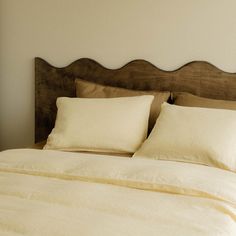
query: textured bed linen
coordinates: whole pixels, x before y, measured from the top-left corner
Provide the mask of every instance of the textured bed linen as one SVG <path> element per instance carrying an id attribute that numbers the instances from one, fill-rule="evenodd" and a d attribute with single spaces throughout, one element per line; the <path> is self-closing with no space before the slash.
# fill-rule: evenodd
<path id="1" fill-rule="evenodd" d="M 132 159 L 89 154 L 69 153 L 57 151 L 24 149 L 4 151 L 0 153 L 0 235 L 42 235 L 46 236 L 103 235 L 163 235 L 168 236 L 179 235 L 183 236 L 200 235 L 216 236 L 221 235 L 236 235 L 236 174 L 231 172 L 207 166 L 177 162 L 144 159 L 140 158 Z"/>

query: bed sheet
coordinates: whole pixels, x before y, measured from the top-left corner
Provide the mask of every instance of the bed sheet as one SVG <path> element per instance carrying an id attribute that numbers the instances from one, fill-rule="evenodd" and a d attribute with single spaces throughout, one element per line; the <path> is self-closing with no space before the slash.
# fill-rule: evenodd
<path id="1" fill-rule="evenodd" d="M 112 235 L 150 235 L 180 236 L 202 235 L 214 236 L 221 235 L 236 235 L 236 173 L 206 166 L 179 162 L 150 160 L 141 158 L 129 158 L 81 153 L 72 153 L 57 151 L 25 149 L 16 149 L 0 152 L 0 235 L 19 235 L 70 236 L 79 235 L 88 236 L 99 235 L 103 236 Z"/>

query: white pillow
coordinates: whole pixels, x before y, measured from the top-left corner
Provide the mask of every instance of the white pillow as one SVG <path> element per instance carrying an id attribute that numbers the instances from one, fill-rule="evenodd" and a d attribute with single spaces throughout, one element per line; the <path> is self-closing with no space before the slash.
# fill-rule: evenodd
<path id="1" fill-rule="evenodd" d="M 200 108 L 192 107 L 183 107 L 164 103 L 162 106 L 160 115 L 148 139 L 143 144 L 139 150 L 134 155 L 134 157 L 144 157 L 156 159 L 179 161 L 197 163 L 218 167 L 229 170 L 236 171 L 236 111 L 219 109 Z"/>
<path id="2" fill-rule="evenodd" d="M 57 99 L 57 105 L 58 111 L 55 126 L 48 138 L 47 143 L 43 149 L 55 149 L 73 151 L 97 151 L 113 153 L 134 153 L 146 138 L 147 134 L 148 122 L 151 104 L 154 96 L 148 95 L 146 96 L 114 98 L 70 98 L 62 97 Z"/>

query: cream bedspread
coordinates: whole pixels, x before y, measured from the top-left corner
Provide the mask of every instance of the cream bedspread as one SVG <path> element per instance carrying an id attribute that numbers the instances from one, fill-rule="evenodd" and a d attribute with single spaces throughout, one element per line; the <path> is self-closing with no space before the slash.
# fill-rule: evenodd
<path id="1" fill-rule="evenodd" d="M 108 236 L 124 235 L 171 236 L 178 235 L 183 236 L 202 235 L 200 236 L 236 235 L 236 174 L 231 172 L 207 166 L 167 161 L 161 161 L 138 158 L 106 157 L 107 156 L 65 152 L 27 149 L 20 149 L 0 152 L 0 236 L 7 235 L 74 236 Z"/>

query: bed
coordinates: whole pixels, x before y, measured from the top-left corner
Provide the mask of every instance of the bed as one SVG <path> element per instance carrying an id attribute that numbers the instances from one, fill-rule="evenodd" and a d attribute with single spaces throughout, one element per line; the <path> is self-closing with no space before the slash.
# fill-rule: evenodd
<path id="1" fill-rule="evenodd" d="M 80 59 L 63 68 L 57 68 L 40 58 L 35 58 L 35 143 L 43 143 L 51 134 L 56 121 L 58 123 L 57 105 L 65 100 L 58 102 L 57 97 L 66 97 L 66 102 L 76 96 L 75 78 L 79 78 L 90 83 L 139 91 L 168 91 L 173 93 L 161 107 L 161 111 L 157 121 L 149 136 L 135 141 L 142 143 L 136 152 L 133 143 L 129 144 L 133 147 L 127 150 L 134 154 L 132 158 L 127 153 L 120 155 L 116 153 L 93 152 L 83 149 L 79 152 L 55 148 L 40 149 L 41 145 L 37 144 L 37 148 L 7 150 L 0 153 L 0 235 L 62 235 L 171 235 L 202 235 L 214 236 L 221 235 L 236 235 L 236 197 L 235 150 L 234 145 L 236 125 L 235 105 L 236 95 L 236 74 L 224 72 L 207 62 L 192 62 L 174 71 L 163 71 L 145 60 L 135 60 L 116 70 L 109 69 L 90 59 Z M 145 99 L 143 107 L 150 103 L 152 95 L 132 97 L 132 109 L 140 109 L 140 97 Z M 140 122 L 134 127 L 135 131 L 144 120 L 149 124 L 147 117 L 143 120 L 140 114 Z M 186 137 L 180 142 L 177 134 L 181 130 L 180 134 Z M 137 121 L 127 122 L 126 129 Z M 184 115 L 190 119 L 180 122 Z M 204 123 L 205 127 L 198 127 L 200 121 Z M 188 140 L 197 140 L 197 145 L 194 144 Z M 134 138 L 130 133 L 129 139 L 125 143 Z M 126 105 L 130 100 L 122 100 Z M 189 127 L 185 128 L 185 123 L 189 123 Z M 185 142 L 185 147 L 178 147 Z M 169 128 L 169 136 L 165 133 Z M 122 148 L 127 148 L 122 142 Z M 191 148 L 184 151 L 186 146 Z M 188 153 L 193 150 L 196 154 Z M 92 106 L 96 106 L 98 99 Z M 188 104 L 190 100 L 194 106 Z M 148 132 L 147 127 L 143 132 Z M 200 102 L 204 104 L 202 109 Z M 228 118 L 223 122 L 224 117 Z"/>

